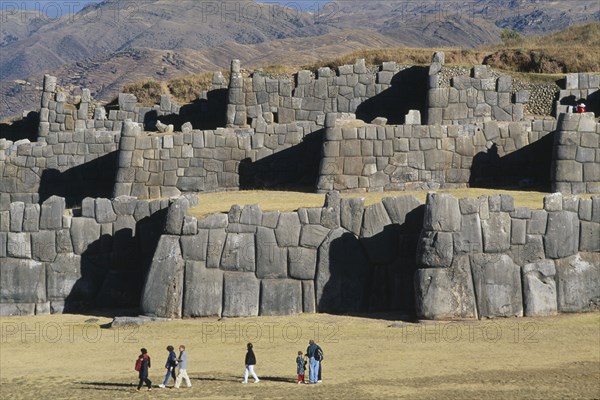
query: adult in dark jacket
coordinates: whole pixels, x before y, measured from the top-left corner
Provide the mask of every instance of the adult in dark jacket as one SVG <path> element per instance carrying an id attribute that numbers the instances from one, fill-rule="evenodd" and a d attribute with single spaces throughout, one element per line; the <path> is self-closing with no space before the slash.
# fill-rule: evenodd
<path id="1" fill-rule="evenodd" d="M 317 383 L 318 379 L 319 365 L 319 361 L 315 358 L 316 352 L 317 354 L 318 345 L 311 339 L 308 346 L 306 354 L 309 359 L 309 384 L 313 384 Z"/>
<path id="2" fill-rule="evenodd" d="M 138 358 L 142 362 L 139 371 L 139 383 L 136 389 L 139 391 L 144 383 L 145 383 L 149 390 L 151 390 L 151 382 L 148 378 L 149 373 L 149 369 L 151 366 L 151 360 L 146 348 L 141 348 L 141 353 Z"/>
<path id="3" fill-rule="evenodd" d="M 175 368 L 177 364 L 177 356 L 174 350 L 174 346 L 169 345 L 166 349 L 169 353 L 165 366 L 167 370 L 163 383 L 158 386 L 161 388 L 165 388 L 167 384 L 170 376 L 175 380 L 176 380 Z"/>
<path id="4" fill-rule="evenodd" d="M 248 384 L 248 377 L 250 373 L 254 379 L 254 383 L 258 383 L 260 381 L 255 372 L 254 371 L 254 367 L 256 364 L 256 359 L 255 355 L 253 351 L 253 347 L 252 343 L 247 343 L 247 352 L 245 358 L 245 370 L 244 379 L 241 383 Z"/>

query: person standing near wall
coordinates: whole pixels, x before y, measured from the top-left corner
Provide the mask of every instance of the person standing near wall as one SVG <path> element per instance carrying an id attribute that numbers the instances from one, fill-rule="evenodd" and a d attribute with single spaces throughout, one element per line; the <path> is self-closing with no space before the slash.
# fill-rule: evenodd
<path id="1" fill-rule="evenodd" d="M 256 374 L 254 370 L 254 366 L 256 365 L 256 359 L 255 355 L 253 351 L 253 347 L 252 343 L 247 343 L 247 352 L 245 358 L 245 369 L 244 380 L 242 381 L 243 385 L 248 383 L 248 377 L 250 373 L 254 379 L 254 383 L 258 383 L 260 381 Z"/>
<path id="2" fill-rule="evenodd" d="M 183 379 L 185 379 L 187 387 L 189 388 L 192 386 L 189 378 L 187 372 L 187 364 L 188 362 L 186 349 L 184 345 L 180 345 L 179 348 L 180 353 L 176 363 L 179 367 L 179 373 L 178 373 L 174 388 L 179 388 Z"/>
<path id="3" fill-rule="evenodd" d="M 318 362 L 318 374 L 317 381 L 318 383 L 322 383 L 322 362 L 324 358 L 324 354 L 323 351 L 319 345 L 317 345 L 317 349 L 315 354 L 315 358 Z"/>
<path id="4" fill-rule="evenodd" d="M 311 339 L 308 346 L 306 354 L 309 359 L 309 384 L 316 384 L 318 380 L 319 364 L 315 357 L 317 351 L 318 345 Z"/>
<path id="5" fill-rule="evenodd" d="M 151 390 L 151 382 L 148 378 L 149 373 L 149 369 L 151 366 L 151 360 L 148 354 L 147 349 L 143 348 L 140 351 L 141 353 L 138 358 L 138 360 L 136 364 L 136 368 L 139 372 L 139 382 L 137 388 L 138 392 L 144 383 L 145 383 L 149 391 Z"/>

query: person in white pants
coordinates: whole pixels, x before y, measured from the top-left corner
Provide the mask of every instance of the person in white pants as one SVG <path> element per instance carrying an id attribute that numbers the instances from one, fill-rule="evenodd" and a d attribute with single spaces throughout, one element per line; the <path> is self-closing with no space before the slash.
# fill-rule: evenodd
<path id="1" fill-rule="evenodd" d="M 180 344 L 179 348 L 180 354 L 178 359 L 177 359 L 179 370 L 174 387 L 175 388 L 179 388 L 183 379 L 185 379 L 188 388 L 192 386 L 189 378 L 187 372 L 187 354 L 185 350 L 185 346 Z"/>
<path id="2" fill-rule="evenodd" d="M 249 373 L 254 379 L 254 383 L 258 383 L 260 381 L 255 372 L 254 371 L 254 367 L 256 363 L 256 358 L 253 351 L 253 347 L 252 343 L 247 343 L 247 351 L 245 359 L 245 370 L 244 379 L 241 383 L 248 384 L 248 379 Z"/>

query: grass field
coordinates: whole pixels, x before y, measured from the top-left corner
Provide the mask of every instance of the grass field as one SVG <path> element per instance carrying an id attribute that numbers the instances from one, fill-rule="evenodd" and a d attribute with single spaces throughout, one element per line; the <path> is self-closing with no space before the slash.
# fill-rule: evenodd
<path id="1" fill-rule="evenodd" d="M 393 317 L 369 318 L 334 316 L 327 314 L 229 319 L 221 321 L 214 319 L 182 320 L 148 323 L 138 328 L 100 328 L 111 319 L 76 315 L 63 315 L 5 318 L 0 319 L 2 330 L 0 353 L 0 399 L 105 399 L 122 398 L 197 399 L 201 398 L 222 399 L 395 399 L 399 398 L 500 399 L 533 398 L 539 399 L 600 398 L 600 313 L 587 313 L 535 319 L 530 318 L 418 323 L 395 321 Z M 316 385 L 299 385 L 295 383 L 295 357 L 298 350 L 305 350 L 309 338 L 314 338 L 325 351 L 323 383 Z M 193 388 L 167 389 L 156 388 L 164 377 L 167 344 L 186 344 Z M 151 392 L 136 392 L 134 385 L 137 381 L 134 363 L 141 347 L 147 347 L 152 358 L 150 378 L 155 386 Z M 247 341 L 253 341 L 257 358 L 256 372 L 262 380 L 259 384 L 241 385 L 245 347 Z"/>
<path id="2" fill-rule="evenodd" d="M 233 204 L 241 205 L 259 204 L 263 211 L 274 211 L 278 210 L 283 212 L 296 210 L 302 207 L 322 207 L 326 196 L 322 194 L 286 191 L 235 191 L 231 192 L 205 193 L 199 194 L 199 205 L 189 210 L 190 215 L 201 217 L 215 213 L 228 212 Z M 435 192 L 449 193 L 458 198 L 473 197 L 478 197 L 482 195 L 508 194 L 514 197 L 516 207 L 528 207 L 532 209 L 543 209 L 543 199 L 548 193 L 529 191 L 520 191 L 489 189 L 466 188 L 460 189 L 435 190 Z M 363 197 L 367 206 L 380 201 L 385 197 L 412 195 L 424 203 L 427 195 L 428 191 L 404 191 L 401 192 L 344 193 L 341 197 Z M 588 198 L 593 195 L 580 195 Z"/>

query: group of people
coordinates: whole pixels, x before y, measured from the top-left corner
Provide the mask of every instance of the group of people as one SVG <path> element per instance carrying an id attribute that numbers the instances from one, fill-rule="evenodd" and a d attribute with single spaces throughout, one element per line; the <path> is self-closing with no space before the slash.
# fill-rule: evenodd
<path id="1" fill-rule="evenodd" d="M 187 387 L 192 387 L 191 382 L 187 373 L 187 353 L 184 345 L 179 345 L 179 356 L 176 355 L 173 346 L 169 345 L 166 349 L 169 353 L 165 366 L 167 370 L 163 383 L 158 386 L 160 388 L 165 388 L 170 378 L 172 377 L 174 381 L 174 388 L 179 388 L 183 380 L 185 380 Z M 148 377 L 151 364 L 151 359 L 146 348 L 142 348 L 135 365 L 135 369 L 138 373 L 139 381 L 137 388 L 138 392 L 145 383 L 149 391 L 152 387 L 152 383 Z M 178 374 L 176 374 L 175 370 L 178 366 Z"/>
<path id="2" fill-rule="evenodd" d="M 304 383 L 314 384 L 322 382 L 322 370 L 321 366 L 324 356 L 323 351 L 318 344 L 311 339 L 304 355 L 302 351 L 298 351 L 298 355 L 296 359 L 297 371 L 297 381 L 299 384 Z M 174 388 L 179 388 L 183 380 L 185 380 L 187 387 L 192 387 L 191 383 L 187 373 L 187 355 L 184 344 L 179 346 L 179 356 L 176 355 L 173 346 L 169 345 L 166 349 L 169 352 L 165 366 L 167 371 L 163 383 L 157 386 L 160 388 L 165 388 L 171 377 L 174 381 Z M 138 392 L 144 384 L 151 390 L 153 384 L 148 377 L 151 366 L 151 360 L 146 348 L 142 348 L 135 365 L 135 370 L 138 371 L 139 381 L 137 388 Z M 252 343 L 248 343 L 245 359 L 245 370 L 243 384 L 247 384 L 250 374 L 253 378 L 255 383 L 261 382 L 256 374 L 254 368 L 257 362 Z M 309 381 L 305 382 L 305 375 L 308 364 L 309 372 Z M 176 368 L 178 368 L 178 372 L 176 375 Z"/>

